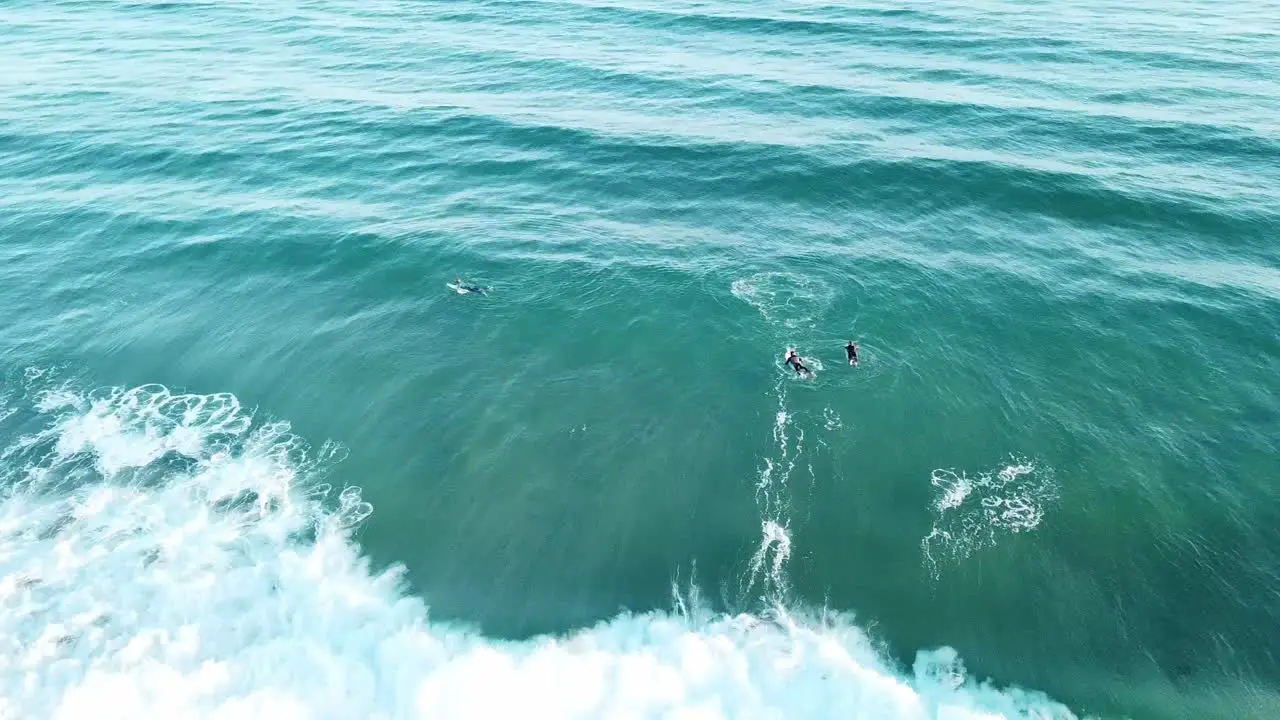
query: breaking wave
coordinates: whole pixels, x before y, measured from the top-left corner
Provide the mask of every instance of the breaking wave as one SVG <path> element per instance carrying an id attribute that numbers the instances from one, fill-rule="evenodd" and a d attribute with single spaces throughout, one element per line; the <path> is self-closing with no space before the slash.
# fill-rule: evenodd
<path id="1" fill-rule="evenodd" d="M 0 426 L 0 718 L 270 717 L 274 718 L 633 717 L 704 718 L 809 717 L 912 718 L 1072 717 L 1067 709 L 1036 692 L 998 688 L 969 679 L 955 653 L 947 648 L 919 652 L 911 669 L 895 668 L 846 614 L 773 611 L 732 616 L 712 614 L 698 600 L 696 588 L 673 588 L 673 611 L 619 616 L 566 634 L 513 642 L 430 621 L 426 601 L 407 592 L 400 566 L 376 573 L 352 536 L 372 510 L 357 488 L 331 488 L 322 477 L 344 454 L 335 444 L 312 447 L 290 432 L 289 424 L 261 419 L 230 394 L 190 395 L 151 386 L 84 393 L 31 372 L 26 390 L 5 399 Z M 780 568 L 790 545 L 783 531 L 770 543 L 765 568 Z M 787 434 L 785 418 L 780 413 L 777 433 Z"/>

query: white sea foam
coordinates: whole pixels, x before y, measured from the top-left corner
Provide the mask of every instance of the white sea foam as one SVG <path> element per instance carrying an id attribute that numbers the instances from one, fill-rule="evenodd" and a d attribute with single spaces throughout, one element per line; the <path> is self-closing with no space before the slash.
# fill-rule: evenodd
<path id="1" fill-rule="evenodd" d="M 956 559 L 967 558 L 980 549 L 996 544 L 1004 536 L 1031 531 L 1040 524 L 1047 506 L 1057 497 L 1051 471 L 1019 458 L 1012 458 L 1010 463 L 994 471 L 983 472 L 973 476 L 951 470 L 934 470 L 930 482 L 939 491 L 934 503 L 935 521 L 929 534 L 920 541 L 925 560 L 936 576 L 939 570 L 937 553 Z"/>
<path id="2" fill-rule="evenodd" d="M 791 553 L 790 523 L 788 513 L 790 503 L 788 484 L 803 448 L 803 430 L 794 430 L 794 444 L 788 428 L 793 419 L 785 405 L 786 396 L 781 382 L 777 387 L 778 405 L 772 430 L 775 449 L 772 457 L 763 458 L 764 465 L 759 472 L 756 485 L 756 499 L 761 515 L 761 538 L 759 546 L 749 562 L 749 567 L 741 593 L 741 601 L 746 603 L 759 585 L 762 593 L 761 600 L 768 605 L 780 605 L 786 601 L 788 591 L 785 565 Z"/>
<path id="3" fill-rule="evenodd" d="M 788 329 L 810 328 L 833 301 L 835 294 L 833 288 L 821 279 L 785 272 L 764 272 L 734 281 L 731 285 L 731 293 L 757 310 L 769 323 L 778 324 Z"/>
<path id="4" fill-rule="evenodd" d="M 954 653 L 944 649 L 919 653 L 909 672 L 892 667 L 845 615 L 811 619 L 777 609 L 763 616 L 712 616 L 689 594 L 677 595 L 676 612 L 624 615 L 569 634 L 508 643 L 429 621 L 423 600 L 404 593 L 400 568 L 374 574 L 351 534 L 371 509 L 354 487 L 333 495 L 314 478 L 339 455 L 330 445 L 311 452 L 281 423 L 256 422 L 231 395 L 177 395 L 156 386 L 30 404 L 49 419 L 46 428 L 9 445 L 0 492 L 0 718 L 475 718 L 519 717 L 562 718 L 1068 718 L 1068 711 L 1037 693 L 997 689 L 969 680 Z"/>

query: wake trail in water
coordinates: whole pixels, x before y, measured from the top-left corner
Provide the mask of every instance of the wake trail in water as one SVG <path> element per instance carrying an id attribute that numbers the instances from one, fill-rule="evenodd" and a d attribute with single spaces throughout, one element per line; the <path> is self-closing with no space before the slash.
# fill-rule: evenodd
<path id="1" fill-rule="evenodd" d="M 763 460 L 755 488 L 756 503 L 760 513 L 761 529 L 760 543 L 751 559 L 741 592 L 743 601 L 750 601 L 755 593 L 759 593 L 757 600 L 766 608 L 782 608 L 790 601 L 786 565 L 792 553 L 791 478 L 798 468 L 807 470 L 811 482 L 814 478 L 812 465 L 807 463 L 804 427 L 797 423 L 799 417 L 787 407 L 787 382 L 792 379 L 790 368 L 783 367 L 785 374 L 774 386 L 777 404 L 772 431 L 773 449 Z M 792 273 L 762 272 L 734 281 L 730 287 L 731 293 L 758 311 L 772 333 L 782 336 L 811 333 L 835 294 L 822 280 Z M 805 362 L 814 373 L 822 370 L 820 359 L 806 357 Z M 833 416 L 826 414 L 823 418 L 830 430 Z"/>
<path id="2" fill-rule="evenodd" d="M 748 597 L 760 584 L 762 595 L 760 599 L 766 606 L 780 606 L 787 600 L 788 588 L 785 566 L 791 554 L 790 517 L 790 479 L 804 450 L 804 431 L 798 427 L 793 430 L 794 438 L 787 431 L 791 416 L 787 413 L 783 386 L 780 382 L 777 388 L 778 404 L 773 433 L 776 450 L 772 457 L 765 457 L 755 489 L 756 501 L 761 513 L 761 543 L 752 558 L 743 594 Z"/>

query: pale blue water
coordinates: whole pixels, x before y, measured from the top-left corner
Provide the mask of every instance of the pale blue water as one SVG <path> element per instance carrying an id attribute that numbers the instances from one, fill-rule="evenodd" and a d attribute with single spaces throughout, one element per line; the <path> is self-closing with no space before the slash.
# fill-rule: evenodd
<path id="1" fill-rule="evenodd" d="M 0 717 L 1002 717 L 1271 718 L 1280 716 L 1280 502 L 1280 6 L 1266 2 L 1126 4 L 1105 1 L 939 3 L 697 2 L 9 2 L 0 14 L 0 488 Z M 781 362 L 794 346 L 818 373 L 799 380 Z M 460 276 L 493 292 L 459 296 L 445 285 Z M 843 362 L 847 339 L 863 348 L 857 369 Z"/>

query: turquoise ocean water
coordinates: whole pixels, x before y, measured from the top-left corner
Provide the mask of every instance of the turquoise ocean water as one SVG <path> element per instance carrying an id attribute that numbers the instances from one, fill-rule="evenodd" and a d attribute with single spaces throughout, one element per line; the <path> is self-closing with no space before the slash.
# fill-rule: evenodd
<path id="1" fill-rule="evenodd" d="M 996 718 L 1280 718 L 1280 7 L 1272 2 L 649 0 L 281 0 L 176 2 L 5 0 L 0 14 L 0 718 Z M 799 380 L 781 364 L 789 346 L 808 358 L 817 376 Z M 493 292 L 460 296 L 445 286 L 459 275 Z M 843 363 L 847 339 L 861 343 L 861 366 Z"/>

